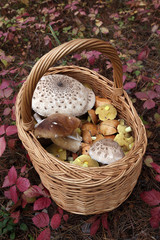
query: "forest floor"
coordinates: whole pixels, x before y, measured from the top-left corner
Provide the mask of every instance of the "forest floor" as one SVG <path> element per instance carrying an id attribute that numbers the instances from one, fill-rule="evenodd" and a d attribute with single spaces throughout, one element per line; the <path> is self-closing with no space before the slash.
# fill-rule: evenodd
<path id="1" fill-rule="evenodd" d="M 159 240 L 160 232 L 158 226 L 160 219 L 160 208 L 158 208 L 159 214 L 153 224 L 150 211 L 153 206 L 160 204 L 160 196 L 157 197 L 157 203 L 150 206 L 142 200 L 141 193 L 154 190 L 159 194 L 160 190 L 159 180 L 155 179 L 156 173 L 149 162 L 160 164 L 160 140 L 159 136 L 160 118 L 160 27 L 160 1 L 152 0 L 135 1 L 101 0 L 54 1 L 46 0 L 0 0 L 0 7 L 0 179 L 1 183 L 0 192 L 0 203 L 1 207 L 0 222 L 0 239 L 36 239 L 43 230 L 47 229 L 45 237 L 39 239 L 87 240 L 91 239 L 100 240 L 104 239 L 123 240 Z M 108 213 L 108 230 L 102 225 L 98 225 L 96 233 L 93 237 L 90 231 L 92 223 L 91 216 L 85 216 L 64 212 L 65 216 L 57 228 L 53 230 L 53 225 L 41 228 L 35 226 L 32 219 L 35 215 L 33 204 L 27 209 L 12 203 L 17 201 L 10 196 L 11 200 L 7 199 L 6 188 L 2 187 L 4 179 L 13 165 L 17 172 L 28 172 L 25 176 L 32 185 L 40 185 L 40 180 L 16 132 L 15 105 L 16 96 L 22 84 L 26 79 L 32 68 L 39 58 L 56 46 L 75 38 L 98 38 L 110 43 L 116 48 L 123 65 L 123 84 L 146 128 L 148 143 L 143 160 L 142 172 L 132 193 L 126 201 L 116 209 Z M 94 70 L 112 80 L 112 69 L 109 60 L 93 51 L 73 54 L 60 61 L 56 64 L 84 66 Z M 58 209 L 53 200 L 47 211 L 53 214 L 58 212 L 62 214 L 62 210 Z M 17 223 L 9 222 L 12 211 L 21 213 Z M 25 165 L 27 170 L 20 169 Z M 9 220 L 4 221 L 5 217 Z"/>

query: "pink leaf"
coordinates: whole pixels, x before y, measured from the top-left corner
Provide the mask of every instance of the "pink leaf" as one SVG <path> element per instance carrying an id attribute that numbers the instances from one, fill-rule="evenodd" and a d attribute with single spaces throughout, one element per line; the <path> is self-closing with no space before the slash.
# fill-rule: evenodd
<path id="1" fill-rule="evenodd" d="M 59 207 L 57 209 L 60 215 L 63 215 L 63 209 Z"/>
<path id="2" fill-rule="evenodd" d="M 152 228 L 158 228 L 159 227 L 160 219 L 160 207 L 154 207 L 156 208 L 152 208 L 151 211 L 151 216 L 152 216 L 150 220 L 150 225 L 151 223 Z"/>
<path id="3" fill-rule="evenodd" d="M 51 41 L 50 37 L 48 35 L 44 37 L 45 46 L 46 45 L 48 45 Z"/>
<path id="4" fill-rule="evenodd" d="M 35 212 L 35 210 L 39 210 L 49 207 L 51 203 L 51 199 L 50 199 L 46 197 L 42 197 L 38 199 L 35 201 L 33 208 Z"/>
<path id="5" fill-rule="evenodd" d="M 24 192 L 25 196 L 30 198 L 37 197 L 41 195 L 43 195 L 43 190 L 42 192 L 41 188 L 36 185 L 34 185 L 32 186 Z"/>
<path id="6" fill-rule="evenodd" d="M 39 235 L 36 240 L 50 240 L 51 234 L 50 230 L 51 229 L 47 228 L 46 229 L 42 231 Z"/>
<path id="7" fill-rule="evenodd" d="M 107 217 L 108 217 L 108 214 L 106 213 L 107 214 L 103 214 L 102 217 L 102 223 L 103 227 L 107 230 L 109 229 Z"/>
<path id="8" fill-rule="evenodd" d="M 155 180 L 159 182 L 160 182 L 160 174 L 158 174 L 155 176 Z"/>
<path id="9" fill-rule="evenodd" d="M 24 173 L 26 170 L 26 163 L 21 169 L 21 173 Z"/>
<path id="10" fill-rule="evenodd" d="M 12 110 L 8 107 L 6 108 L 5 108 L 2 115 L 6 116 L 9 115 L 9 114 L 11 111 Z"/>
<path id="11" fill-rule="evenodd" d="M 17 127 L 14 125 L 10 126 L 8 126 L 6 130 L 6 135 L 9 136 L 17 133 Z"/>
<path id="12" fill-rule="evenodd" d="M 151 109 L 155 107 L 155 102 L 151 99 L 149 99 L 145 101 L 143 105 L 144 108 Z"/>
<path id="13" fill-rule="evenodd" d="M 61 222 L 61 218 L 62 216 L 61 215 L 57 213 L 58 214 L 54 214 L 51 220 L 50 224 L 52 228 L 52 229 L 56 229 L 60 226 Z"/>
<path id="14" fill-rule="evenodd" d="M 16 186 L 12 186 L 11 188 L 10 186 L 10 190 L 9 188 L 10 192 L 12 201 L 16 204 L 17 200 L 18 202 L 18 197 L 17 193 Z"/>
<path id="15" fill-rule="evenodd" d="M 148 92 L 147 90 L 147 94 L 151 100 L 152 99 L 157 98 L 158 94 L 154 91 L 149 90 Z"/>
<path id="16" fill-rule="evenodd" d="M 147 59 L 150 51 L 150 50 L 147 46 L 139 53 L 138 58 L 138 60 L 142 60 Z"/>
<path id="17" fill-rule="evenodd" d="M 148 96 L 146 92 L 136 92 L 135 94 L 138 99 L 143 100 L 147 100 L 148 98 Z"/>
<path id="18" fill-rule="evenodd" d="M 0 87 L 1 91 L 2 90 L 6 88 L 10 85 L 10 82 L 7 80 L 3 79 L 1 84 Z"/>
<path id="19" fill-rule="evenodd" d="M 16 185 L 20 192 L 23 192 L 27 190 L 30 186 L 30 182 L 27 178 L 19 177 L 17 180 Z"/>
<path id="20" fill-rule="evenodd" d="M 4 195 L 6 198 L 11 199 L 11 195 L 10 190 L 6 190 L 8 191 L 4 191 Z"/>
<path id="21" fill-rule="evenodd" d="M 23 199 L 22 198 L 22 203 L 21 204 L 22 208 L 25 208 L 28 202 Z"/>
<path id="22" fill-rule="evenodd" d="M 100 219 L 98 219 L 94 222 L 93 223 L 91 226 L 90 231 L 90 235 L 93 236 L 96 234 L 99 228 L 100 224 Z"/>
<path id="23" fill-rule="evenodd" d="M 160 173 L 160 165 L 157 164 L 153 162 L 152 161 L 151 165 L 156 172 L 159 173 Z"/>
<path id="24" fill-rule="evenodd" d="M 152 191 L 146 191 L 141 193 L 140 195 L 141 199 L 149 205 L 152 206 L 158 205 L 160 202 L 160 192 L 155 190 L 155 189 L 150 190 Z"/>
<path id="25" fill-rule="evenodd" d="M 49 217 L 47 213 L 43 212 L 40 213 L 36 215 L 32 218 L 33 223 L 38 227 L 39 227 L 39 228 L 48 226 L 49 222 Z"/>
<path id="26" fill-rule="evenodd" d="M 95 57 L 94 56 L 90 56 L 92 57 L 89 57 L 88 62 L 89 60 L 90 65 L 94 65 L 95 61 Z"/>
<path id="27" fill-rule="evenodd" d="M 136 87 L 136 83 L 134 82 L 127 82 L 123 87 L 125 90 L 132 89 Z"/>
<path id="28" fill-rule="evenodd" d="M 11 217 L 15 220 L 13 221 L 15 224 L 19 222 L 20 215 L 20 211 L 16 211 L 16 212 L 11 213 Z"/>
<path id="29" fill-rule="evenodd" d="M 0 135 L 3 135 L 5 132 L 5 125 L 1 125 L 3 126 L 0 126 Z"/>
<path id="30" fill-rule="evenodd" d="M 13 89 L 9 88 L 5 88 L 7 89 L 4 89 L 4 95 L 6 98 L 10 97 L 11 93 L 12 95 Z"/>
<path id="31" fill-rule="evenodd" d="M 64 221 L 67 222 L 69 217 L 68 214 L 64 214 L 63 217 Z"/>
<path id="32" fill-rule="evenodd" d="M 8 147 L 12 149 L 14 149 L 15 145 L 15 143 L 17 139 L 9 139 L 8 142 Z"/>
<path id="33" fill-rule="evenodd" d="M 7 177 L 6 175 L 3 183 L 2 188 L 11 186 L 12 184 L 11 185 L 8 177 L 8 174 Z"/>
<path id="34" fill-rule="evenodd" d="M 12 166 L 8 172 L 8 176 L 10 184 L 10 186 L 16 183 L 17 177 L 17 172 L 14 166 Z"/>
<path id="35" fill-rule="evenodd" d="M 0 140 L 0 157 L 1 157 L 5 150 L 6 146 L 6 142 L 4 137 L 1 137 Z"/>

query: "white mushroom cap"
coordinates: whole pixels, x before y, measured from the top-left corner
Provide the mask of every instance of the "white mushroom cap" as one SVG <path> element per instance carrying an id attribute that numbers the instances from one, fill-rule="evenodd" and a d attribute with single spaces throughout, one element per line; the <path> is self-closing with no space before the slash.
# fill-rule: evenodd
<path id="1" fill-rule="evenodd" d="M 81 115 L 85 114 L 88 110 L 92 109 L 95 103 L 95 95 L 93 91 L 91 91 L 93 90 L 87 87 L 86 88 L 86 89 L 88 93 L 87 103 L 85 108 L 82 114 Z"/>
<path id="2" fill-rule="evenodd" d="M 86 107 L 88 100 L 88 92 L 84 86 L 78 81 L 68 76 L 60 74 L 53 74 L 55 75 L 51 75 L 43 76 L 38 83 L 34 92 L 32 99 L 32 109 L 37 113 L 40 115 L 45 117 L 50 115 L 54 113 L 61 113 L 70 115 L 74 116 L 78 116 L 82 115 Z"/>
<path id="3" fill-rule="evenodd" d="M 93 144 L 89 150 L 89 152 L 88 152 L 92 159 L 93 159 L 103 164 L 109 164 L 114 162 L 124 157 L 124 154 L 121 148 L 118 143 L 110 139 L 101 139 Z"/>

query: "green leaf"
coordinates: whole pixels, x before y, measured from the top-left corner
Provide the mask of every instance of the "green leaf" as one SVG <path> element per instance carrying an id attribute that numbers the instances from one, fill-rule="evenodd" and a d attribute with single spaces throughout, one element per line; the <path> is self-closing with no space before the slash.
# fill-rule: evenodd
<path id="1" fill-rule="evenodd" d="M 8 229 L 6 228 L 3 229 L 3 234 L 6 234 L 8 231 Z"/>
<path id="2" fill-rule="evenodd" d="M 8 224 L 7 227 L 8 231 L 10 231 L 14 229 L 13 225 Z"/>
<path id="3" fill-rule="evenodd" d="M 141 72 L 138 70 L 136 70 L 135 73 L 136 76 L 139 76 Z"/>
<path id="4" fill-rule="evenodd" d="M 3 225 L 3 227 L 5 227 L 9 219 L 8 217 L 4 219 L 2 223 Z"/>
<path id="5" fill-rule="evenodd" d="M 20 229 L 23 231 L 27 231 L 28 229 L 27 225 L 24 223 L 23 222 L 20 226 Z"/>
<path id="6" fill-rule="evenodd" d="M 15 232 L 12 232 L 10 235 L 10 239 L 13 240 L 15 239 Z"/>

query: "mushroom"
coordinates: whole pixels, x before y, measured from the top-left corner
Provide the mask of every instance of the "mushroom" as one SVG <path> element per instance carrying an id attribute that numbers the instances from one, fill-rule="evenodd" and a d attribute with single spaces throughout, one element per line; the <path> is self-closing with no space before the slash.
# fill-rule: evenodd
<path id="1" fill-rule="evenodd" d="M 41 121 L 35 128 L 34 133 L 37 138 L 48 138 L 65 137 L 71 135 L 74 131 L 74 130 L 80 126 L 81 122 L 78 118 L 64 114 L 62 114 L 56 113 L 58 114 L 53 114 L 46 118 Z"/>
<path id="2" fill-rule="evenodd" d="M 51 139 L 55 144 L 63 149 L 69 150 L 70 151 L 74 153 L 76 153 L 79 149 L 80 151 L 81 145 L 81 140 L 75 140 L 71 138 L 67 137 L 59 137 L 55 138 L 51 138 Z"/>
<path id="3" fill-rule="evenodd" d="M 103 105 L 107 104 L 111 104 L 111 100 L 106 98 L 102 98 L 98 96 L 96 96 L 95 99 L 95 108 L 96 108 Z"/>
<path id="4" fill-rule="evenodd" d="M 101 106 L 100 106 L 96 108 L 95 114 L 98 114 L 99 115 L 99 119 L 103 121 L 108 120 L 106 119 L 111 120 L 112 120 L 116 118 L 117 114 L 117 111 L 115 107 L 111 104 L 106 104 Z"/>
<path id="5" fill-rule="evenodd" d="M 40 115 L 45 117 L 49 116 L 54 113 L 59 113 L 68 114 L 74 116 L 80 116 L 82 115 L 94 106 L 95 100 L 95 96 L 92 90 L 84 86 L 80 82 L 73 78 L 65 75 L 59 74 L 54 74 L 52 75 L 47 75 L 42 77 L 39 81 L 33 94 L 32 101 L 32 109 Z"/>
<path id="6" fill-rule="evenodd" d="M 117 133 L 117 127 L 119 123 L 119 121 L 114 119 L 115 120 L 106 120 L 100 123 L 99 126 L 99 133 L 100 133 L 104 135 L 112 135 L 116 133 Z"/>
<path id="7" fill-rule="evenodd" d="M 92 123 L 96 125 L 98 120 L 96 113 L 95 115 L 95 110 L 94 109 L 90 109 L 89 111 L 88 109 L 88 114 L 92 122 Z"/>
<path id="8" fill-rule="evenodd" d="M 124 154 L 121 148 L 118 143 L 110 139 L 103 139 L 98 141 L 97 141 L 94 143 L 93 144 L 89 150 L 89 154 L 91 158 L 103 164 L 109 164 L 114 162 L 124 157 Z"/>
<path id="9" fill-rule="evenodd" d="M 73 164 L 78 165 L 76 166 L 87 167 L 97 167 L 99 166 L 98 162 L 94 160 L 88 155 L 81 155 L 77 157 L 72 163 Z"/>

